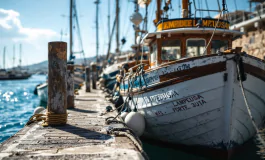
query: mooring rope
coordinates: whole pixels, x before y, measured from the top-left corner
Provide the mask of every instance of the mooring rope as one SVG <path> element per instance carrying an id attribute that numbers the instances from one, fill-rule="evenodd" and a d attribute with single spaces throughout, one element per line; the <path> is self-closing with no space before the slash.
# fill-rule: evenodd
<path id="1" fill-rule="evenodd" d="M 125 136 L 130 139 L 146 160 L 149 160 L 149 157 L 148 156 L 143 149 L 142 144 L 142 143 L 138 137 L 130 128 L 125 128 L 125 127 L 123 128 L 112 128 L 107 131 L 107 133 L 115 136 Z M 120 123 L 127 127 L 127 126 L 124 122 L 118 121 L 108 121 L 106 118 L 106 123 L 110 124 L 111 123 Z"/>
<path id="2" fill-rule="evenodd" d="M 26 125 L 30 125 L 32 123 L 42 121 L 44 122 L 41 124 L 43 127 L 46 127 L 50 125 L 63 125 L 67 123 L 67 113 L 61 114 L 57 114 L 52 112 L 48 112 L 45 114 L 35 114 L 32 116 L 31 116 L 29 120 L 26 124 Z"/>
<path id="3" fill-rule="evenodd" d="M 260 134 L 259 135 L 259 130 L 257 126 L 254 121 L 254 119 L 252 115 L 252 113 L 250 109 L 249 105 L 245 92 L 244 87 L 242 82 L 242 78 L 240 72 L 240 68 L 238 62 L 238 58 L 236 61 L 237 70 L 239 79 L 239 82 L 242 93 L 246 107 L 250 118 L 253 126 L 254 126 L 255 130 L 256 130 L 259 141 L 261 142 L 264 147 L 265 147 L 265 143 Z"/>

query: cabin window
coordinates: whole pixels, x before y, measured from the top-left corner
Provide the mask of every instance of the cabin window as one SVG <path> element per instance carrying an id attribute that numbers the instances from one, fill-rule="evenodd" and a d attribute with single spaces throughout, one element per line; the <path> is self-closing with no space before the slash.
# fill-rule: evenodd
<path id="1" fill-rule="evenodd" d="M 228 49 L 228 43 L 229 45 L 228 41 L 216 40 L 212 40 L 211 43 L 211 54 L 216 54 L 218 50 L 222 52 Z"/>
<path id="2" fill-rule="evenodd" d="M 150 57 L 152 63 L 156 61 L 157 51 L 157 46 L 158 45 L 154 44 L 151 46 L 151 50 Z"/>
<path id="3" fill-rule="evenodd" d="M 164 60 L 176 60 L 181 58 L 181 44 L 180 40 L 164 40 L 162 43 L 161 59 Z"/>
<path id="4" fill-rule="evenodd" d="M 186 42 L 186 56 L 188 57 L 192 57 L 206 55 L 205 49 L 206 43 L 205 39 L 188 39 Z"/>

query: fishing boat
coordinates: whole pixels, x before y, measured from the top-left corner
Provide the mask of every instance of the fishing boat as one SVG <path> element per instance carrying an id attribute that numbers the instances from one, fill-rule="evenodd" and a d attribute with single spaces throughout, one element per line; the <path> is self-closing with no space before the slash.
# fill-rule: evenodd
<path id="1" fill-rule="evenodd" d="M 128 54 L 120 56 L 117 56 L 116 55 L 114 64 L 111 65 L 106 67 L 106 70 L 105 68 L 100 76 L 99 83 L 100 81 L 100 86 L 110 90 L 114 90 L 113 89 L 116 83 L 116 74 L 117 76 L 120 72 L 121 69 L 122 71 L 123 66 L 127 65 L 128 67 L 132 67 L 138 63 L 140 62 L 140 60 L 141 56 L 136 56 L 138 55 L 134 53 L 132 54 Z M 145 64 L 147 60 L 147 55 L 145 52 L 143 55 L 143 60 Z M 127 58 L 124 58 L 125 57 Z"/>
<path id="2" fill-rule="evenodd" d="M 41 84 L 37 86 L 36 85 L 37 94 L 40 99 L 40 101 L 47 104 L 48 100 L 48 83 L 46 82 Z"/>
<path id="3" fill-rule="evenodd" d="M 120 83 L 119 89 L 124 101 L 130 109 L 139 112 L 145 119 L 145 129 L 144 136 L 165 142 L 190 146 L 197 146 L 209 148 L 229 150 L 244 143 L 255 135 L 258 128 L 262 127 L 265 119 L 265 61 L 246 54 L 237 46 L 232 46 L 232 40 L 241 35 L 240 31 L 229 30 L 229 23 L 225 18 L 221 19 L 199 17 L 191 17 L 189 0 L 182 0 L 182 18 L 176 19 L 161 18 L 160 11 L 161 5 L 161 1 L 157 0 L 156 25 L 156 31 L 146 34 L 140 44 L 150 47 L 149 64 L 146 70 L 142 65 L 135 70 L 129 69 L 122 80 L 117 79 Z M 217 10 L 220 14 L 226 11 L 224 0 L 222 6 Z M 205 10 L 195 7 L 197 12 Z"/>

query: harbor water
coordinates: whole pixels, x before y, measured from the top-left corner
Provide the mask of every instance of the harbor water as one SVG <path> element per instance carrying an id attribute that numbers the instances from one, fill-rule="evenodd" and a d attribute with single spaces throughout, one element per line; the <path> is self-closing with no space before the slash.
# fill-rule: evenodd
<path id="1" fill-rule="evenodd" d="M 34 109 L 40 105 L 40 100 L 39 102 L 38 96 L 33 93 L 36 86 L 38 84 L 45 81 L 46 76 L 35 75 L 30 78 L 25 80 L 14 80 L 0 81 L 0 143 L 4 141 L 11 136 L 24 127 L 25 124 L 33 113 Z"/>
<path id="2" fill-rule="evenodd" d="M 46 76 L 39 75 L 35 75 L 30 78 L 26 80 L 0 81 L 0 143 L 4 142 L 4 141 L 24 127 L 25 124 L 33 113 L 35 108 L 41 105 L 38 96 L 33 93 L 36 86 L 46 80 Z M 212 155 L 209 151 L 205 153 L 202 153 L 193 148 L 189 148 L 175 147 L 164 144 L 150 140 L 142 139 L 144 149 L 150 158 L 152 160 L 173 160 L 178 159 L 185 160 L 201 160 L 220 159 L 220 157 Z M 261 155 L 257 154 L 262 150 L 258 147 L 259 142 L 253 138 L 240 148 L 238 152 L 231 157 L 232 160 L 242 160 L 246 159 L 257 160 L 261 159 Z"/>

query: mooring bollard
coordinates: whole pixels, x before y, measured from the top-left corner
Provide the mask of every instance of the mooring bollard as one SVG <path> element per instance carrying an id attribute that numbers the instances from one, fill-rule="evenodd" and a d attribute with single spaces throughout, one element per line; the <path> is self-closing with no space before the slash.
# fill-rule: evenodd
<path id="1" fill-rule="evenodd" d="M 48 47 L 48 59 L 49 63 L 48 84 L 48 102 L 47 117 L 46 121 L 47 125 L 61 125 L 66 124 L 67 120 L 67 88 L 66 73 L 67 47 L 67 43 L 65 42 L 49 42 Z"/>
<path id="2" fill-rule="evenodd" d="M 73 108 L 74 108 L 74 65 L 70 64 L 68 64 L 67 67 L 67 107 L 68 109 Z"/>
<path id="3" fill-rule="evenodd" d="M 97 64 L 93 62 L 91 63 L 92 73 L 92 88 L 95 89 L 96 89 L 96 85 L 97 75 Z"/>
<path id="4" fill-rule="evenodd" d="M 88 67 L 86 67 L 85 72 L 86 73 L 85 77 L 86 83 L 85 81 L 86 85 L 86 92 L 91 92 L 90 87 L 90 68 Z"/>

